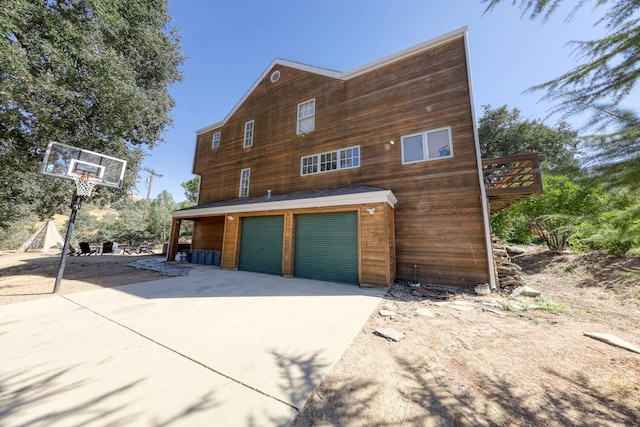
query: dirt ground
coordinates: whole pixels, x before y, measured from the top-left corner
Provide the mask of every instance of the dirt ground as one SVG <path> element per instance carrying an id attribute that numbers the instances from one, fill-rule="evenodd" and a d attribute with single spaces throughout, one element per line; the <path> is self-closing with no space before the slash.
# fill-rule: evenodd
<path id="1" fill-rule="evenodd" d="M 640 426 L 640 355 L 584 336 L 588 332 L 611 333 L 640 347 L 640 259 L 615 259 L 594 255 L 582 256 L 534 251 L 513 259 L 523 267 L 528 285 L 544 293 L 542 297 L 535 298 L 521 296 L 511 299 L 494 294 L 482 297 L 467 295 L 443 304 L 426 298 L 413 296 L 408 285 L 394 285 L 378 309 L 395 312 L 396 316 L 382 316 L 379 311 L 373 314 L 359 334 L 319 387 L 296 421 L 297 426 Z M 385 339 L 375 333 L 376 328 L 391 328 L 405 334 L 406 338 L 398 342 Z"/>
<path id="2" fill-rule="evenodd" d="M 22 253 L 0 252 L 0 305 L 13 303 L 51 296 L 54 286 L 60 261 L 60 255 L 51 250 L 51 253 L 34 252 Z M 151 257 L 144 255 L 93 255 L 67 257 L 64 273 L 59 292 L 63 294 L 123 285 L 154 280 L 167 277 L 155 271 L 136 269 L 125 264 Z"/>
<path id="3" fill-rule="evenodd" d="M 596 255 L 552 254 L 548 252 L 530 251 L 513 259 L 522 266 L 528 285 L 544 293 L 542 297 L 506 297 L 495 293 L 483 297 L 461 294 L 446 302 L 412 295 L 412 289 L 404 283 L 394 285 L 339 361 L 334 366 L 294 423 L 298 426 L 640 426 L 640 355 L 584 336 L 586 332 L 611 333 L 640 347 L 640 258 L 614 259 Z M 51 296 L 59 261 L 59 255 L 0 253 L 0 305 Z M 166 276 L 147 270 L 139 270 L 126 265 L 146 256 L 110 256 L 68 257 L 60 293 L 68 293 L 158 279 Z M 390 341 L 375 333 L 376 328 L 391 328 L 407 335 L 400 342 Z"/>

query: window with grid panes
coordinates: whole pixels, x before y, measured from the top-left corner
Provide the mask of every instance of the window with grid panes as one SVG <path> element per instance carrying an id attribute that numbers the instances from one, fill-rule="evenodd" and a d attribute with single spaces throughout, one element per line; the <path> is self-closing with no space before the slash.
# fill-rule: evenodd
<path id="1" fill-rule="evenodd" d="M 250 147 L 253 145 L 254 125 L 254 120 L 252 120 L 245 123 L 244 141 L 243 146 L 245 148 Z"/>
<path id="2" fill-rule="evenodd" d="M 301 175 L 308 175 L 346 169 L 355 168 L 360 166 L 360 146 L 356 146 L 348 148 L 301 157 Z"/>
<path id="3" fill-rule="evenodd" d="M 217 148 L 220 146 L 221 134 L 220 132 L 215 132 L 212 137 L 212 148 Z"/>
<path id="4" fill-rule="evenodd" d="M 315 129 L 315 99 L 314 99 L 298 104 L 297 123 L 297 134 L 309 133 Z"/>
<path id="5" fill-rule="evenodd" d="M 250 171 L 250 168 L 246 168 L 241 170 L 240 185 L 239 193 L 239 197 L 247 197 L 249 194 Z"/>

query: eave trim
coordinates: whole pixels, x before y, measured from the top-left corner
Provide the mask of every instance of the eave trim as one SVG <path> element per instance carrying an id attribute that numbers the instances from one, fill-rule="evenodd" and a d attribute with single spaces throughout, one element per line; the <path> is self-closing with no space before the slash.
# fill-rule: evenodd
<path id="1" fill-rule="evenodd" d="M 391 190 L 384 190 L 371 192 L 299 199 L 268 202 L 249 203 L 245 204 L 198 208 L 194 208 L 172 212 L 172 218 L 183 219 L 194 218 L 208 216 L 222 215 L 232 213 L 257 212 L 313 208 L 361 205 L 375 203 L 386 203 L 394 209 L 397 200 Z"/>

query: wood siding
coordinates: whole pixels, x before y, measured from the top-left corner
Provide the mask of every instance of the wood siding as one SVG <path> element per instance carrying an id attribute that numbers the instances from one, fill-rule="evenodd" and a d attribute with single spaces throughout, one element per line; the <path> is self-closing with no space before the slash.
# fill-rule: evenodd
<path id="1" fill-rule="evenodd" d="M 359 261 L 360 283 L 378 286 L 389 286 L 395 278 L 395 266 L 387 261 L 390 254 L 392 260 L 395 256 L 393 245 L 393 230 L 388 228 L 388 224 L 393 222 L 394 209 L 383 203 L 352 207 L 315 208 L 249 213 L 231 213 L 227 215 L 226 226 L 224 230 L 224 243 L 221 266 L 225 269 L 237 269 L 239 264 L 241 241 L 240 225 L 245 217 L 272 215 L 284 215 L 283 250 L 283 265 L 282 274 L 286 277 L 293 277 L 293 272 L 295 248 L 295 219 L 297 215 L 337 212 L 358 212 L 359 221 Z M 372 216 L 367 210 L 372 208 L 376 208 Z M 230 222 L 229 217 L 235 218 Z"/>
<path id="2" fill-rule="evenodd" d="M 385 203 L 360 206 L 359 217 L 360 255 L 359 259 L 360 265 L 360 283 L 364 285 L 391 284 L 395 278 L 395 263 L 391 264 L 388 260 L 396 258 L 393 246 L 394 236 L 394 229 L 389 227 L 389 223 L 393 224 L 393 209 Z M 372 214 L 369 209 L 375 209 Z"/>
<path id="3" fill-rule="evenodd" d="M 361 215 L 362 237 L 370 244 L 361 260 L 366 272 L 363 283 L 368 282 L 370 268 L 379 257 L 371 255 L 374 251 L 389 252 L 389 263 L 395 262 L 395 268 L 385 265 L 385 275 L 412 278 L 415 264 L 420 280 L 443 284 L 466 285 L 489 281 L 489 270 L 466 59 L 465 40 L 461 37 L 345 81 L 276 64 L 221 127 L 198 135 L 194 172 L 202 177 L 199 204 L 238 198 L 240 170 L 251 167 L 250 197 L 266 195 L 268 189 L 277 194 L 360 185 L 366 185 L 391 190 L 399 200 L 385 227 L 395 228 L 395 242 L 382 242 L 378 233 L 368 228 L 368 219 Z M 454 157 L 402 165 L 400 136 L 443 127 L 451 127 Z M 300 157 L 360 145 L 360 168 L 300 176 Z M 315 130 L 303 136 L 296 134 L 297 104 L 313 98 L 316 106 Z M 234 255 L 224 253 L 235 248 L 227 247 L 230 234 L 238 233 L 232 228 L 225 228 L 223 266 L 232 269 Z M 255 120 L 253 147 L 243 148 L 244 123 L 249 120 Z M 211 149 L 211 141 L 214 132 L 221 132 L 220 148 Z M 274 84 L 268 77 L 277 69 L 282 75 Z M 292 260 L 284 257 L 284 272 L 290 271 Z"/>
<path id="4" fill-rule="evenodd" d="M 196 220 L 195 219 L 194 230 L 192 237 L 192 249 L 205 249 L 222 251 L 223 247 L 224 228 L 225 220 L 225 216 L 215 216 L 213 217 L 200 218 Z"/>

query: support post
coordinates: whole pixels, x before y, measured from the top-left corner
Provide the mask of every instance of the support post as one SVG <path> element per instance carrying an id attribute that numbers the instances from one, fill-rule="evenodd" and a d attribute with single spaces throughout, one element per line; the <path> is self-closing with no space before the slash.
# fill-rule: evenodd
<path id="1" fill-rule="evenodd" d="M 168 243 L 167 256 L 166 261 L 174 261 L 176 254 L 179 240 L 181 225 L 181 219 L 172 218 L 172 226 L 170 230 L 169 245 Z"/>
<path id="2" fill-rule="evenodd" d="M 57 293 L 60 287 L 63 274 L 66 263 L 66 259 L 70 244 L 77 212 L 81 208 L 82 196 L 75 194 L 71 206 L 71 212 L 64 243 L 63 248 L 55 283 L 53 293 Z"/>

